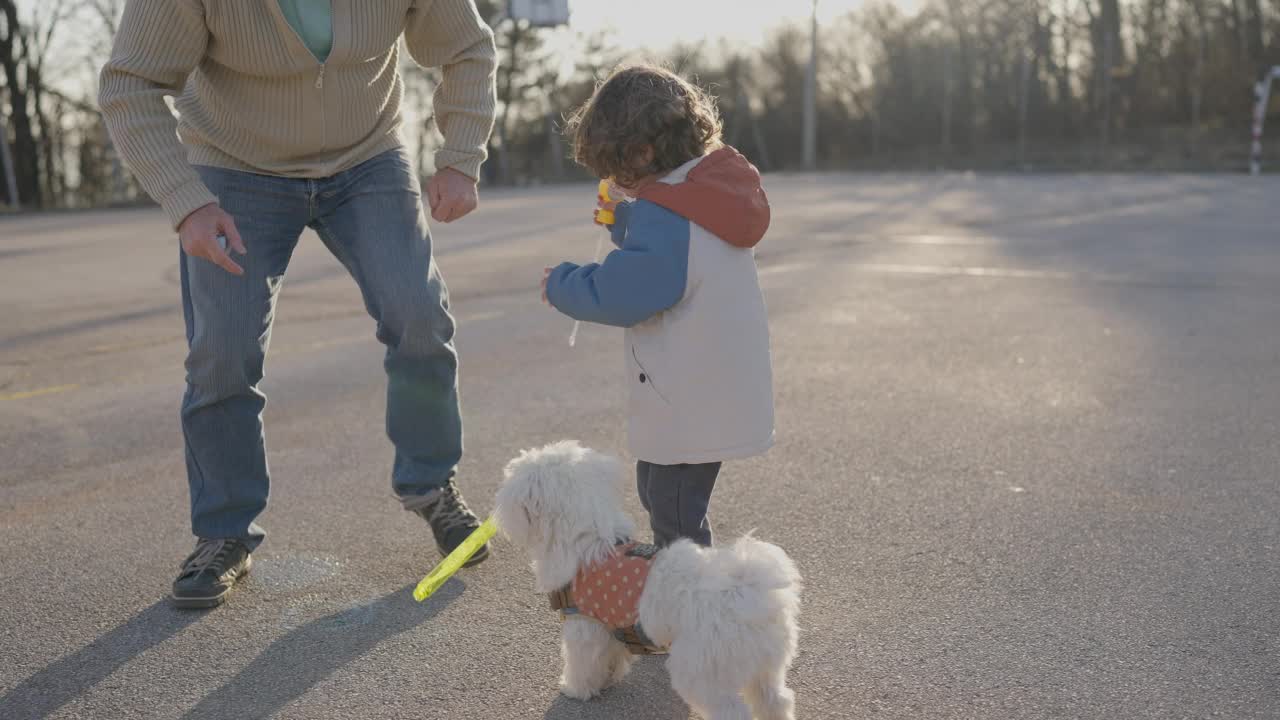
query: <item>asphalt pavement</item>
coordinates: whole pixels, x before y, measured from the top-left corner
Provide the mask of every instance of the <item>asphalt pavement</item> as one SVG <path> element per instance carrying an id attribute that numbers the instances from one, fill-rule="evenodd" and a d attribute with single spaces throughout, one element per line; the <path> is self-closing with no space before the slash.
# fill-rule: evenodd
<path id="1" fill-rule="evenodd" d="M 791 675 L 800 719 L 1280 718 L 1280 177 L 936 175 L 767 175 L 776 221 L 757 258 L 772 319 L 779 445 L 765 457 L 727 464 L 712 504 L 718 538 L 750 532 L 786 548 L 805 576 L 801 650 Z M 174 237 L 156 209 L 0 218 L 0 718 L 284 718 L 689 719 L 658 658 L 643 659 L 626 682 L 587 705 L 558 696 L 558 628 L 517 549 L 500 540 L 490 561 L 461 573 L 424 605 L 411 600 L 411 586 L 438 561 L 423 522 L 400 509 L 390 490 L 381 351 L 352 280 L 309 232 L 286 278 L 264 384 L 272 494 L 253 574 L 227 605 L 213 612 L 175 611 L 164 596 L 191 543 L 178 416 L 184 349 Z M 486 192 L 476 215 L 433 232 L 457 318 L 467 453 L 458 479 L 474 508 L 487 513 L 506 461 L 523 448 L 567 437 L 625 456 L 621 343 L 618 331 L 586 325 L 571 349 L 570 322 L 539 303 L 541 268 L 564 259 L 589 260 L 596 243 L 591 185 Z"/>

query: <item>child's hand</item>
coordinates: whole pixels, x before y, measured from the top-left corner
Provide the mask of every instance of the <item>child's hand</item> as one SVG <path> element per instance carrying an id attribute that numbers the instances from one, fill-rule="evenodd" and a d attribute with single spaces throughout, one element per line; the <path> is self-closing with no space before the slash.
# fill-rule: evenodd
<path id="1" fill-rule="evenodd" d="M 597 204 L 598 208 L 593 213 L 593 220 L 595 224 L 608 227 L 614 224 L 613 222 L 602 222 L 600 218 L 601 212 L 605 211 L 610 213 L 614 213 L 619 203 L 616 201 L 608 201 L 598 198 Z"/>
<path id="2" fill-rule="evenodd" d="M 547 295 L 547 285 L 552 268 L 548 267 L 544 267 L 544 272 L 541 281 L 541 299 L 543 303 L 548 305 L 550 304 Z"/>

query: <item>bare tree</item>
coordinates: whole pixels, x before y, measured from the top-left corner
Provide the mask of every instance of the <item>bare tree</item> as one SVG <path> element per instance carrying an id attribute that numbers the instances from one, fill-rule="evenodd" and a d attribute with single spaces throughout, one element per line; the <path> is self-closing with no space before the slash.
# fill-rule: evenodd
<path id="1" fill-rule="evenodd" d="M 36 204 L 40 201 L 39 182 L 39 160 L 30 111 L 29 88 L 23 76 L 29 53 L 28 32 L 19 20 L 15 0 L 0 0 L 0 70 L 3 70 L 9 107 L 9 124 L 13 132 L 14 170 L 17 181 L 18 204 Z"/>
<path id="2" fill-rule="evenodd" d="M 63 23 L 72 13 L 69 0 L 53 0 L 35 5 L 26 22 L 20 18 L 15 0 L 0 0 L 0 66 L 3 70 L 14 138 L 15 171 L 20 201 L 24 204 L 43 206 L 56 203 L 65 184 L 58 152 L 58 130 L 46 100 L 49 75 L 53 73 L 49 62 L 56 35 Z"/>
<path id="3" fill-rule="evenodd" d="M 112 45 L 119 28 L 119 22 L 123 12 L 126 0 L 79 0 L 82 17 L 95 27 L 95 31 L 88 35 L 88 52 L 84 55 L 89 71 L 96 75 L 105 59 L 109 57 Z"/>
<path id="4" fill-rule="evenodd" d="M 1017 163 L 1095 165 L 1163 153 L 1162 162 L 1219 163 L 1243 143 L 1241 125 L 1252 80 L 1261 69 L 1280 62 L 1280 0 L 922 0 L 910 8 L 893 0 L 873 0 L 821 29 L 817 114 L 822 164 L 837 167 L 910 165 L 935 168 L 941 153 L 949 167 L 1012 167 Z M 125 0 L 0 0 L 0 128 L 22 204 L 99 203 L 128 196 L 128 176 L 115 158 L 92 101 L 76 97 L 89 77 L 65 78 L 67 72 L 96 74 L 109 52 Z M 627 54 L 607 35 L 577 38 L 571 70 L 546 46 L 547 31 L 513 23 L 502 15 L 502 0 L 477 0 L 481 13 L 495 26 L 502 60 L 498 82 L 500 115 L 486 174 L 503 167 L 502 180 L 578 177 L 559 135 L 563 115 L 588 97 L 603 74 Z M 761 48 L 697 43 L 672 50 L 667 60 L 718 95 L 727 138 L 762 167 L 799 168 L 803 159 L 799 130 L 808 34 L 794 25 L 780 25 Z M 406 67 L 406 103 L 420 118 L 412 133 L 423 167 L 438 140 L 430 123 L 436 75 Z M 73 12 L 82 32 L 66 32 Z"/>

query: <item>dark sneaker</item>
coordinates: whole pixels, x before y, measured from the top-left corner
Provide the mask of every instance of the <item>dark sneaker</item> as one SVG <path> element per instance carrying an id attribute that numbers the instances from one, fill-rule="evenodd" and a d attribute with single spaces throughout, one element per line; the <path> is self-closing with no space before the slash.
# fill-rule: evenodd
<path id="1" fill-rule="evenodd" d="M 460 545 L 468 536 L 480 526 L 480 520 L 468 507 L 454 483 L 451 482 L 443 488 L 432 493 L 423 499 L 424 504 L 413 510 L 429 523 L 437 545 L 442 555 L 447 555 Z M 485 560 L 490 555 L 487 542 L 463 566 L 471 567 Z"/>
<path id="2" fill-rule="evenodd" d="M 171 602 L 177 608 L 211 608 L 222 604 L 236 583 L 249 573 L 252 564 L 249 550 L 243 542 L 235 539 L 200 539 L 194 551 L 184 562 L 179 575 L 173 584 Z"/>

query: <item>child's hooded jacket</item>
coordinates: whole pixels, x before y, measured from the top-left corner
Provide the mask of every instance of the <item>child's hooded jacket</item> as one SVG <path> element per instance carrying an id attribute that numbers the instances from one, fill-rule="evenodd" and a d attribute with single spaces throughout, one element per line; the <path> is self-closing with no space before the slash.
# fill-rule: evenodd
<path id="1" fill-rule="evenodd" d="M 775 442 L 770 348 L 766 309 L 757 274 L 753 248 L 763 237 L 771 214 L 758 171 L 734 148 L 725 147 L 685 164 L 642 191 L 636 201 L 619 205 L 611 235 L 617 247 L 602 263 L 583 266 L 565 263 L 555 269 L 547 281 L 547 298 L 554 307 L 576 319 L 626 328 L 624 348 L 629 389 L 629 437 L 632 454 L 638 459 L 662 465 L 714 462 L 762 454 Z"/>

